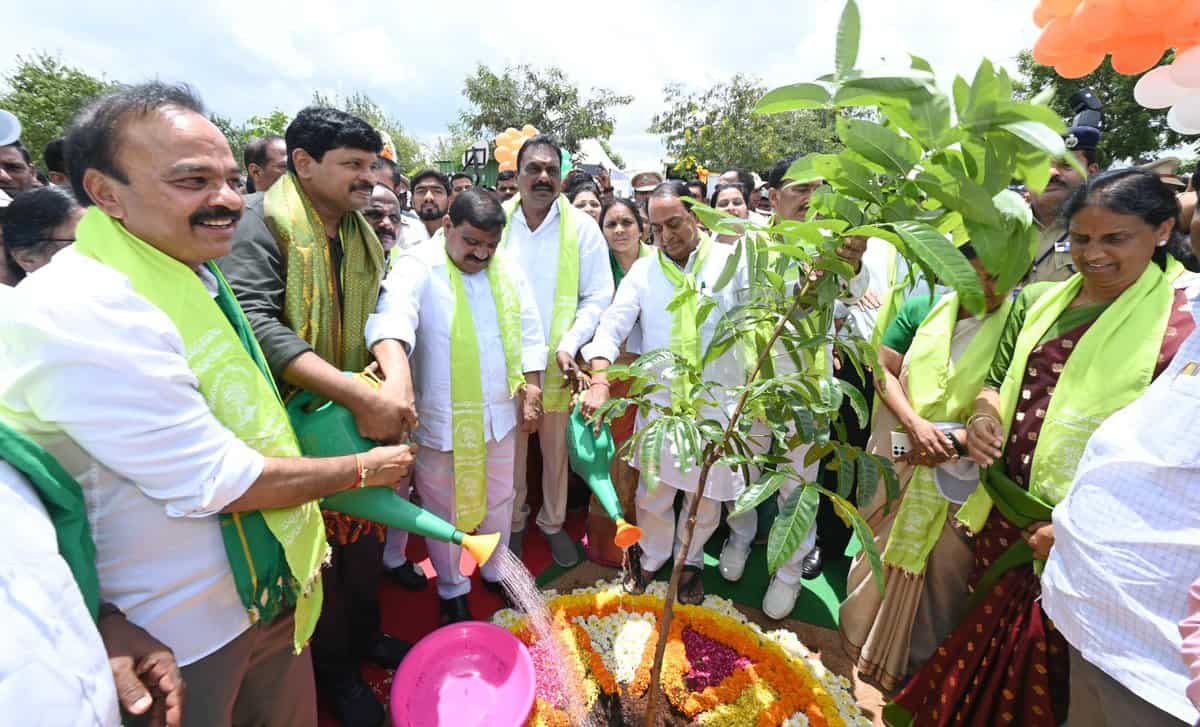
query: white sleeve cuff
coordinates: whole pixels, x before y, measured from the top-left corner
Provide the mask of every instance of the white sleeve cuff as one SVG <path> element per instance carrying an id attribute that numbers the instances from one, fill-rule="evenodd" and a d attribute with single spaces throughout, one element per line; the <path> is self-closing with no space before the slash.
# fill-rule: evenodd
<path id="1" fill-rule="evenodd" d="M 219 513 L 243 495 L 263 473 L 266 458 L 240 440 L 233 439 L 213 469 L 205 476 L 198 493 L 193 497 L 175 497 L 167 502 L 165 509 L 168 517 L 207 517 Z"/>
<path id="2" fill-rule="evenodd" d="M 524 373 L 543 372 L 547 368 L 548 358 L 548 347 L 542 345 L 538 346 L 531 346 L 525 347 L 522 351 L 522 365 Z"/>
<path id="3" fill-rule="evenodd" d="M 415 343 L 415 333 L 410 325 L 403 320 L 401 316 L 375 313 L 369 316 L 365 326 L 365 334 L 368 351 L 379 341 L 392 339 L 400 341 L 405 347 L 406 352 L 410 354 Z"/>
<path id="4" fill-rule="evenodd" d="M 585 360 L 590 361 L 597 358 L 603 358 L 611 363 L 617 360 L 620 351 L 619 346 L 606 345 L 602 342 L 594 340 L 582 348 L 582 353 Z"/>

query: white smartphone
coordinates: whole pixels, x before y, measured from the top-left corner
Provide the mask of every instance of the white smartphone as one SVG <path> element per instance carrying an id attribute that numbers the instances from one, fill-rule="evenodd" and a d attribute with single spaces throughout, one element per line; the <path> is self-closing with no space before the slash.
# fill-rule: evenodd
<path id="1" fill-rule="evenodd" d="M 903 431 L 891 431 L 891 445 L 893 458 L 897 459 L 906 455 L 911 451 L 911 442 L 908 433 Z"/>

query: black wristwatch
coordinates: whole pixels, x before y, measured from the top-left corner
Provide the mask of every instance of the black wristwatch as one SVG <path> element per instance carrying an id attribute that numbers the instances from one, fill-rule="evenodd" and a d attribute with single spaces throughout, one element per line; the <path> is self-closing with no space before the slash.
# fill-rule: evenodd
<path id="1" fill-rule="evenodd" d="M 964 443 L 960 442 L 954 434 L 950 432 L 945 432 L 945 436 L 959 457 L 967 456 L 968 453 Z"/>

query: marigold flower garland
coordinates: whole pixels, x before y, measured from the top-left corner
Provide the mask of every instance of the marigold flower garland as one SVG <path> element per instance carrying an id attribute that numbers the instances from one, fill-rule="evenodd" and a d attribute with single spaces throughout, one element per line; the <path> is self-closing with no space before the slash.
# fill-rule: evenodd
<path id="1" fill-rule="evenodd" d="M 670 705 L 695 723 L 705 725 L 772 727 L 862 727 L 871 724 L 856 706 L 847 680 L 830 672 L 803 646 L 793 632 L 782 629 L 766 632 L 747 620 L 729 600 L 709 595 L 702 606 L 677 605 L 663 665 L 662 688 Z M 654 583 L 640 596 L 625 595 L 618 582 L 598 581 L 594 587 L 578 589 L 561 596 L 550 590 L 544 593 L 568 655 L 569 666 L 582 680 L 587 708 L 591 708 L 600 693 L 642 697 L 648 686 L 666 583 Z M 534 727 L 557 727 L 568 724 L 566 712 L 539 694 L 528 724 Z M 529 644 L 533 637 L 525 628 L 522 614 L 509 610 L 498 611 L 493 620 Z M 695 666 L 689 661 L 688 648 L 698 660 Z M 690 690 L 689 683 L 705 688 Z M 735 654 L 735 669 L 728 663 Z"/>

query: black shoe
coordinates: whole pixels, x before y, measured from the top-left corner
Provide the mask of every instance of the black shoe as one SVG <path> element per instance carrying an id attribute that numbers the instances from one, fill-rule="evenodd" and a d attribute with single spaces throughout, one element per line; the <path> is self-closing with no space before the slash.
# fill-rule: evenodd
<path id="1" fill-rule="evenodd" d="M 428 581 L 427 577 L 421 568 L 414 563 L 410 561 L 400 566 L 389 569 L 389 573 L 393 581 L 407 590 L 416 591 L 422 590 L 427 586 Z"/>
<path id="2" fill-rule="evenodd" d="M 442 626 L 459 622 L 473 620 L 473 617 L 470 611 L 467 597 L 465 595 L 449 599 L 440 599 L 440 621 Z"/>
<path id="3" fill-rule="evenodd" d="M 355 674 L 344 678 L 327 690 L 335 713 L 343 727 L 380 727 L 386 716 L 385 709 L 376 698 L 370 687 L 359 675 Z"/>
<path id="4" fill-rule="evenodd" d="M 396 638 L 387 634 L 380 633 L 372 641 L 368 648 L 366 655 L 367 660 L 384 668 L 392 670 L 396 669 L 412 645 L 408 642 Z"/>
<path id="5" fill-rule="evenodd" d="M 805 579 L 812 579 L 817 577 L 821 574 L 822 568 L 822 552 L 820 546 L 816 546 L 808 553 L 802 561 L 802 577 Z"/>
<path id="6" fill-rule="evenodd" d="M 513 602 L 508 593 L 499 582 L 493 582 L 482 578 L 484 588 L 494 594 L 502 600 L 505 608 L 521 611 L 520 609 L 514 601 Z"/>

